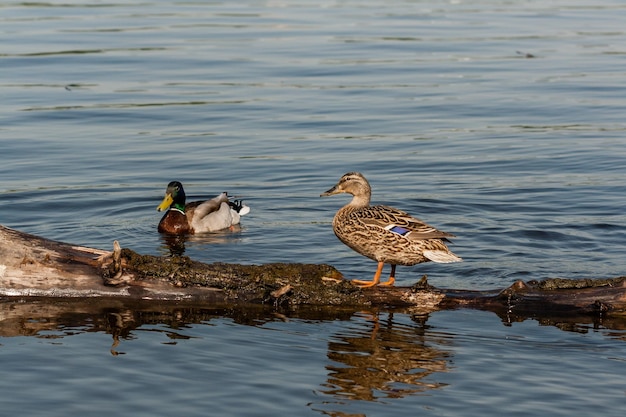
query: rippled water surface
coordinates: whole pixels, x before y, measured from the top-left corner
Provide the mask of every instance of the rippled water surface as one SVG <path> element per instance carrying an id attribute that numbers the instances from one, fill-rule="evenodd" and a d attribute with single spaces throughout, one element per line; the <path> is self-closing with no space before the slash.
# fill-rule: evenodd
<path id="1" fill-rule="evenodd" d="M 398 268 L 398 284 L 410 285 L 426 273 L 434 286 L 471 289 L 504 288 L 518 279 L 613 277 L 624 275 L 626 168 L 626 5 L 621 1 L 272 1 L 107 1 L 3 2 L 0 6 L 0 224 L 53 239 L 108 249 L 114 240 L 139 252 L 168 255 L 171 249 L 155 230 L 160 216 L 155 209 L 169 180 L 182 180 L 190 199 L 209 197 L 226 190 L 252 207 L 240 230 L 195 237 L 185 242 L 185 254 L 197 260 L 241 263 L 304 262 L 333 264 L 348 277 L 371 277 L 376 265 L 342 245 L 332 233 L 331 219 L 348 197 L 318 198 L 345 172 L 359 170 L 372 182 L 374 202 L 397 206 L 456 236 L 452 249 L 465 260 L 457 265 L 427 264 Z M 409 312 L 368 312 L 241 310 L 178 306 L 24 302 L 2 301 L 0 319 L 0 406 L 9 415 L 346 415 L 594 415 L 621 416 L 626 395 L 626 335 L 621 321 L 533 319 L 519 321 L 471 310 L 443 311 L 420 317 Z"/>

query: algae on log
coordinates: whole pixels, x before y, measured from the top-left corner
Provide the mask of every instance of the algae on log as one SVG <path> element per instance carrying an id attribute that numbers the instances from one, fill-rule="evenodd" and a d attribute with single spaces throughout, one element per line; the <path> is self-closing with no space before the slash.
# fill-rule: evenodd
<path id="1" fill-rule="evenodd" d="M 186 256 L 158 257 L 138 254 L 128 249 L 122 249 L 124 275 L 132 274 L 126 279 L 121 279 L 118 285 L 144 285 L 151 286 L 158 281 L 170 287 L 188 290 L 195 289 L 206 289 L 219 290 L 223 295 L 225 301 L 240 303 L 268 303 L 279 304 L 286 302 L 293 304 L 334 305 L 357 305 L 366 303 L 362 293 L 348 281 L 344 280 L 339 272 L 331 266 L 323 264 L 274 263 L 261 265 L 245 265 L 221 263 L 207 264 L 192 260 Z M 115 270 L 104 269 L 105 283 L 109 276 L 115 273 Z"/>
<path id="2" fill-rule="evenodd" d="M 602 316 L 609 314 L 623 314 L 626 310 L 626 278 L 622 277 L 608 280 L 556 280 L 517 282 L 505 290 L 484 291 L 444 290 L 429 286 L 425 279 L 410 287 L 380 287 L 361 289 L 344 279 L 339 271 L 330 265 L 277 263 L 261 265 L 244 265 L 221 263 L 206 264 L 183 257 L 159 257 L 138 254 L 128 249 L 122 249 L 115 243 L 111 252 L 53 241 L 0 226 L 0 296 L 29 297 L 121 297 L 129 299 L 188 300 L 207 303 L 256 304 L 268 304 L 278 306 L 323 305 L 399 308 L 411 308 L 423 312 L 446 308 L 466 307 L 492 311 L 504 316 L 516 312 L 529 314 L 553 311 L 562 314 L 590 314 Z"/>

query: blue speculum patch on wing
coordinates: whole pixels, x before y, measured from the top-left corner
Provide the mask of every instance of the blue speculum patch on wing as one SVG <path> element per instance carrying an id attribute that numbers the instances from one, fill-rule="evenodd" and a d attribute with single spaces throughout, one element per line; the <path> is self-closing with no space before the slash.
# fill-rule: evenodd
<path id="1" fill-rule="evenodd" d="M 392 231 L 392 232 L 400 235 L 403 236 L 407 235 L 410 231 L 410 230 L 400 226 L 394 225 L 389 225 L 391 226 L 387 226 L 386 229 Z"/>

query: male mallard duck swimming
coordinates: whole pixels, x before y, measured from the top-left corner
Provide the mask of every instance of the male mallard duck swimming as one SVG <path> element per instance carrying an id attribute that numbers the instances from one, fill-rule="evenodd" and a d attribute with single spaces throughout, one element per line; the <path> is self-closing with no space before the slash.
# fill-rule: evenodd
<path id="1" fill-rule="evenodd" d="M 444 243 L 452 234 L 440 231 L 403 211 L 383 205 L 370 206 L 371 190 L 370 184 L 361 173 L 351 172 L 344 175 L 335 186 L 320 195 L 327 196 L 342 193 L 354 195 L 352 201 L 337 211 L 333 221 L 333 229 L 337 237 L 345 244 L 357 252 L 378 262 L 378 268 L 372 281 L 352 280 L 357 284 L 367 287 L 377 285 L 380 281 L 380 276 L 385 263 L 391 264 L 391 272 L 388 280 L 380 285 L 394 285 L 396 265 L 413 265 L 424 262 L 431 261 L 442 263 L 458 262 L 463 260 L 450 251 Z"/>
<path id="2" fill-rule="evenodd" d="M 229 201 L 227 193 L 223 193 L 210 200 L 192 202 L 185 205 L 186 197 L 185 192 L 181 183 L 177 181 L 173 181 L 168 184 L 164 199 L 158 207 L 157 211 L 168 209 L 158 224 L 158 231 L 162 233 L 181 234 L 210 232 L 228 228 L 239 223 L 241 216 L 247 214 L 251 209 L 239 201 Z"/>

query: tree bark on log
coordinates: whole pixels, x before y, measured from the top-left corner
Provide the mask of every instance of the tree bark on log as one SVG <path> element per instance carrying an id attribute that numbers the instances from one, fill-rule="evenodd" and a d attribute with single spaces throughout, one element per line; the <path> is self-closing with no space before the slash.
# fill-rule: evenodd
<path id="1" fill-rule="evenodd" d="M 541 281 L 517 282 L 503 290 L 480 291 L 441 289 L 430 286 L 424 278 L 411 287 L 378 287 L 362 289 L 345 280 L 340 272 L 330 265 L 277 263 L 260 265 L 245 265 L 222 263 L 204 264 L 183 256 L 161 257 L 138 254 L 129 249 L 122 249 L 115 241 L 113 251 L 82 247 L 50 240 L 11 229 L 0 225 L 0 297 L 88 298 L 93 297 L 135 300 L 162 300 L 200 302 L 206 305 L 222 305 L 263 304 L 283 307 L 310 306 L 349 306 L 367 308 L 408 309 L 415 313 L 426 313 L 437 310 L 463 307 L 492 311 L 503 317 L 513 314 L 538 315 L 548 313 L 566 316 L 570 315 L 619 316 L 626 312 L 626 277 L 581 280 L 555 279 Z"/>

